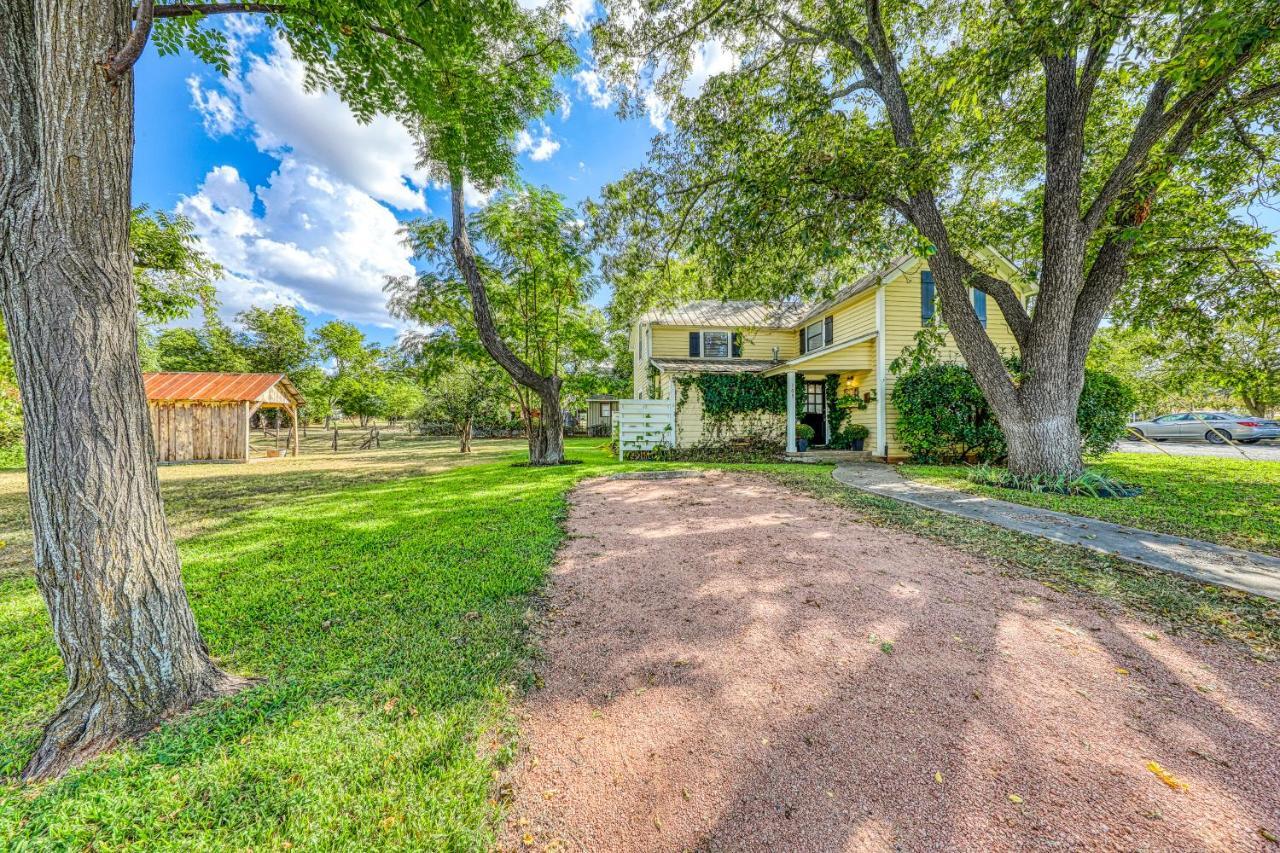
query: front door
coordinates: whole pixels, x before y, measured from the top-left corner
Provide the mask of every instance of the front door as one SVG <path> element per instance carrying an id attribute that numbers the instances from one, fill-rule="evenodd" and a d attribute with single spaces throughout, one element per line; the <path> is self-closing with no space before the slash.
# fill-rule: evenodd
<path id="1" fill-rule="evenodd" d="M 815 437 L 812 443 L 816 445 L 824 445 L 828 442 L 825 430 L 825 383 L 821 381 L 805 381 L 805 402 L 804 411 L 800 421 L 814 429 Z"/>

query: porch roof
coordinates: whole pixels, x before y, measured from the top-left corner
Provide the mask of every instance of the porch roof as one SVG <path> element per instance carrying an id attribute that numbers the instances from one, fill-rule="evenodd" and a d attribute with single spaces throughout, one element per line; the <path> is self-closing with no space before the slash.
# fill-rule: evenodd
<path id="1" fill-rule="evenodd" d="M 872 332 L 867 334 L 840 342 L 802 355 L 785 362 L 775 364 L 763 372 L 765 376 L 779 375 L 790 371 L 803 372 L 838 372 L 875 369 L 875 354 L 874 343 L 878 333 Z"/>
<path id="2" fill-rule="evenodd" d="M 651 358 L 651 364 L 660 371 L 666 373 L 713 373 L 724 374 L 760 372 L 781 363 L 772 360 L 740 359 L 678 358 Z"/>

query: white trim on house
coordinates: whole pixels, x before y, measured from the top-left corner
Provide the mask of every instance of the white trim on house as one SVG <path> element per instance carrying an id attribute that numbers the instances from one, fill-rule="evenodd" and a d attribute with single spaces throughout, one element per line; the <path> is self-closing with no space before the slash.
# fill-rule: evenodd
<path id="1" fill-rule="evenodd" d="M 767 376 L 777 375 L 796 366 L 801 365 L 811 360 L 827 356 L 847 348 L 865 343 L 878 337 L 878 332 L 871 332 L 866 334 L 824 347 L 818 350 L 810 352 L 779 364 L 763 372 L 762 375 Z"/>
<path id="2" fill-rule="evenodd" d="M 886 321 L 885 286 L 883 282 L 876 289 L 876 325 L 877 329 L 876 342 L 876 437 L 877 456 L 887 457 L 887 430 L 886 367 L 885 343 Z"/>

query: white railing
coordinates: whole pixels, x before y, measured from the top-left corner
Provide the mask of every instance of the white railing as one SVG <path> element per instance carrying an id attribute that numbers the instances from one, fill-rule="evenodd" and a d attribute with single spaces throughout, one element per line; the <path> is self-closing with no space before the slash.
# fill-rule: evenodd
<path id="1" fill-rule="evenodd" d="M 675 410 L 675 399 L 632 399 L 618 401 L 614 423 L 620 460 L 624 459 L 627 451 L 649 451 L 661 447 L 674 447 L 676 439 Z"/>

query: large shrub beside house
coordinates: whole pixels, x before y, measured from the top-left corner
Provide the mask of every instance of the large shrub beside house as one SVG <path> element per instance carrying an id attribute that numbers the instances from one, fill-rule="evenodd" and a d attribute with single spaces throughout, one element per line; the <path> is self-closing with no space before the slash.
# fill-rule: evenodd
<path id="1" fill-rule="evenodd" d="M 954 363 L 935 363 L 915 366 L 900 377 L 893 391 L 893 401 L 899 415 L 896 425 L 900 442 L 915 460 L 928 463 L 946 463 L 972 460 L 987 463 L 1000 463 L 1007 455 L 1005 436 L 967 367 Z M 1108 373 L 1090 370 L 1086 374 L 1077 414 L 1084 452 L 1091 455 L 1103 454 L 1124 434 L 1126 421 L 1135 404 L 1135 396 L 1120 380 Z"/>

